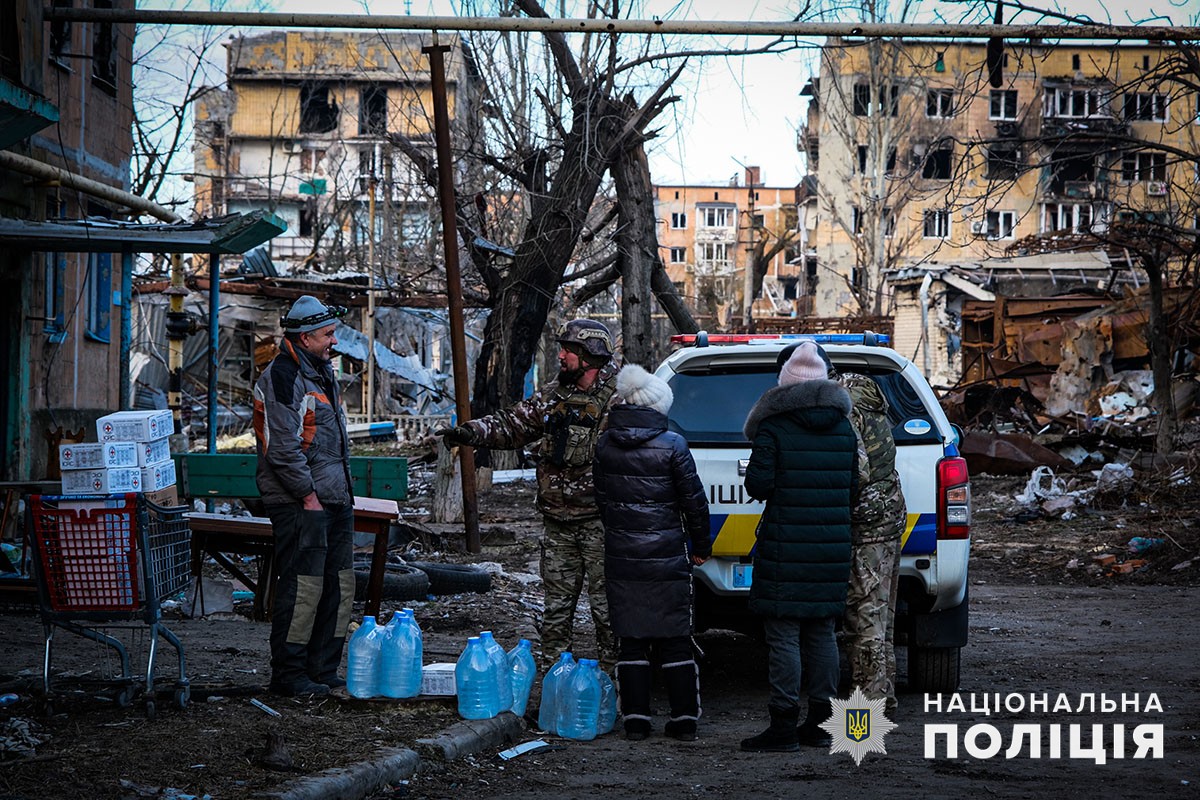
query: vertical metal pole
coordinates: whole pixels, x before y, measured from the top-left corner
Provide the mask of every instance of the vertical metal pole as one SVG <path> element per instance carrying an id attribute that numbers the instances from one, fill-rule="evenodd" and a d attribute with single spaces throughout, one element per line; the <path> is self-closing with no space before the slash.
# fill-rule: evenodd
<path id="1" fill-rule="evenodd" d="M 456 219 L 456 207 L 451 154 L 444 57 L 451 47 L 439 45 L 436 30 L 430 46 L 422 49 L 430 58 L 430 74 L 435 126 L 435 135 L 439 183 L 439 199 L 442 215 L 443 240 L 456 406 L 459 424 L 470 420 L 471 416 L 465 347 L 464 321 Z M 470 553 L 481 553 L 474 453 L 471 447 L 462 445 L 459 449 L 461 472 L 466 549 Z"/>
<path id="2" fill-rule="evenodd" d="M 369 184 L 370 193 L 369 204 L 368 277 L 368 343 L 365 408 L 368 426 L 373 422 L 375 359 L 374 349 L 375 343 L 375 235 L 376 215 L 376 186 L 375 168 L 373 165 Z"/>
<path id="3" fill-rule="evenodd" d="M 170 287 L 166 290 L 169 300 L 167 317 L 168 357 L 168 405 L 174 415 L 174 434 L 182 434 L 182 384 L 183 344 L 188 332 L 188 321 L 184 311 L 184 298 L 188 292 L 184 284 L 183 260 L 181 254 L 174 253 L 171 262 Z M 180 448 L 185 451 L 187 446 L 176 440 L 172 449 Z"/>
<path id="4" fill-rule="evenodd" d="M 124 248 L 121 254 L 121 284 L 119 377 L 120 375 L 119 394 L 119 409 L 128 410 L 133 408 L 133 395 L 130 371 L 132 336 L 131 328 L 133 255 L 129 248 Z"/>
<path id="5" fill-rule="evenodd" d="M 214 253 L 210 255 L 209 326 L 207 392 L 208 401 L 207 424 L 207 453 L 217 453 L 218 366 L 219 341 L 220 275 L 220 255 Z"/>

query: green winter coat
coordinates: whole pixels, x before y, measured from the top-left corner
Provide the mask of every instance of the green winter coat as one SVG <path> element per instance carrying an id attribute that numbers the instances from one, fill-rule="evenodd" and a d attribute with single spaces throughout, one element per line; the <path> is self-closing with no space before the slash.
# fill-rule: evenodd
<path id="1" fill-rule="evenodd" d="M 898 473 L 895 467 L 896 449 L 888 416 L 888 404 L 877 383 L 867 375 L 843 374 L 838 380 L 850 394 L 853 406 L 851 420 L 859 434 L 867 456 L 869 476 L 862 486 L 859 497 L 852 514 L 852 540 L 855 545 L 895 541 L 902 536 L 906 526 L 907 512 Z"/>
<path id="2" fill-rule="evenodd" d="M 852 404 L 846 390 L 830 380 L 815 380 L 768 389 L 752 409 L 745 424 L 745 435 L 754 444 L 743 485 L 753 498 L 766 500 L 753 557 L 754 571 L 749 601 L 751 610 L 760 615 L 777 618 L 816 618 L 843 615 L 851 562 L 851 513 L 859 481 L 859 443 L 849 419 Z"/>

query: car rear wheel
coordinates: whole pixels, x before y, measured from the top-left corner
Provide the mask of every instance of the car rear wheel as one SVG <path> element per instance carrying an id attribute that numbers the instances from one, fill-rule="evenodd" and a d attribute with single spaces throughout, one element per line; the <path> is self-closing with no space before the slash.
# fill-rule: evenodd
<path id="1" fill-rule="evenodd" d="M 948 693 L 957 691 L 960 679 L 961 648 L 956 647 L 938 648 L 928 648 L 910 647 L 908 666 L 910 688 L 918 692 Z"/>

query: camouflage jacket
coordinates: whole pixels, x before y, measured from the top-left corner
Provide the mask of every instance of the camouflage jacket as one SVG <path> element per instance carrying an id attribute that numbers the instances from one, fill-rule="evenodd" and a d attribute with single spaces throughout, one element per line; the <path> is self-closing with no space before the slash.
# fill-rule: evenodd
<path id="1" fill-rule="evenodd" d="M 598 518 L 592 475 L 592 463 L 599 434 L 606 428 L 608 410 L 618 402 L 614 368 L 610 365 L 601 370 L 595 383 L 586 391 L 556 382 L 542 387 L 530 397 L 496 413 L 462 424 L 473 434 L 470 444 L 500 449 L 514 449 L 529 445 L 537 462 L 538 508 L 545 516 L 562 521 Z"/>
<path id="2" fill-rule="evenodd" d="M 890 541 L 901 537 L 906 526 L 906 507 L 895 465 L 896 449 L 888 417 L 888 404 L 877 384 L 870 377 L 854 374 L 843 374 L 839 381 L 848 391 L 852 400 L 851 422 L 858 433 L 869 462 L 869 475 L 859 494 L 858 501 L 852 513 L 852 540 L 855 545 Z"/>

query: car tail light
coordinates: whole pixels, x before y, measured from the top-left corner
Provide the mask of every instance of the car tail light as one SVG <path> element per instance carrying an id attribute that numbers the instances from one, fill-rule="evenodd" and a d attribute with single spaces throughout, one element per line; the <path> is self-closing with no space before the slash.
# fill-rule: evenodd
<path id="1" fill-rule="evenodd" d="M 970 534 L 971 506 L 970 484 L 967 464 L 964 458 L 955 456 L 941 459 L 937 465 L 937 496 L 938 500 L 937 535 L 938 539 L 967 539 Z"/>

